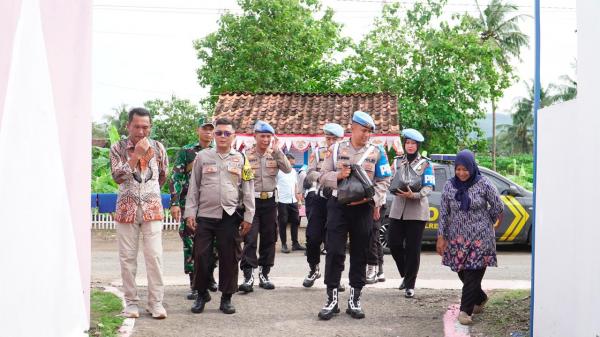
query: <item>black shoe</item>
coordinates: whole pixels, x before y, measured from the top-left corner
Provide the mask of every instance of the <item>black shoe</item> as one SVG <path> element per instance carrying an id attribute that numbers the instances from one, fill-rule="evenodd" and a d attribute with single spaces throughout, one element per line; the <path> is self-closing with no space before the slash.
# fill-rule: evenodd
<path id="1" fill-rule="evenodd" d="M 270 270 L 270 267 L 265 266 L 261 266 L 260 268 L 259 266 L 259 287 L 260 287 L 266 290 L 271 290 L 275 289 L 275 287 L 268 277 L 268 274 Z"/>
<path id="2" fill-rule="evenodd" d="M 189 300 L 193 300 L 197 299 L 198 293 L 198 291 L 192 289 L 186 296 L 187 299 Z"/>
<path id="3" fill-rule="evenodd" d="M 312 287 L 314 284 L 315 280 L 321 277 L 321 274 L 319 269 L 319 265 L 317 264 L 318 265 L 311 266 L 311 271 L 310 269 L 309 273 L 303 282 L 303 286 L 309 288 L 307 287 Z"/>
<path id="4" fill-rule="evenodd" d="M 406 289 L 406 286 L 404 281 L 404 279 L 399 287 L 399 290 L 403 290 Z"/>
<path id="5" fill-rule="evenodd" d="M 221 301 L 220 305 L 219 310 L 226 314 L 232 314 L 236 312 L 235 308 L 231 302 L 231 296 L 227 297 L 221 297 Z"/>
<path id="6" fill-rule="evenodd" d="M 206 290 L 203 295 L 197 297 L 191 309 L 192 313 L 202 313 L 204 309 L 206 303 L 211 301 L 211 296 Z"/>
<path id="7" fill-rule="evenodd" d="M 283 253 L 290 253 L 290 249 L 288 248 L 287 244 L 283 243 L 282 242 L 281 251 Z"/>
<path id="8" fill-rule="evenodd" d="M 243 269 L 244 279 L 243 283 L 239 285 L 238 290 L 245 293 L 248 293 L 253 291 L 254 278 L 253 275 L 253 269 L 249 268 L 245 268 L 247 269 Z"/>
<path id="9" fill-rule="evenodd" d="M 328 320 L 332 318 L 336 314 L 340 312 L 338 304 L 338 290 L 335 288 L 327 288 L 327 301 L 325 305 L 318 314 L 318 317 L 323 320 Z"/>
<path id="10" fill-rule="evenodd" d="M 303 246 L 299 243 L 297 242 L 292 244 L 292 251 L 302 251 L 306 250 L 306 247 Z"/>
<path id="11" fill-rule="evenodd" d="M 217 282 L 216 282 L 213 274 L 211 273 L 209 281 L 208 290 L 212 291 L 210 292 L 215 292 L 218 290 L 218 286 Z"/>
<path id="12" fill-rule="evenodd" d="M 353 318 L 357 319 L 361 319 L 365 317 L 364 312 L 361 307 L 360 301 L 361 289 L 350 287 L 350 297 L 348 301 L 348 307 L 345 312 Z"/>

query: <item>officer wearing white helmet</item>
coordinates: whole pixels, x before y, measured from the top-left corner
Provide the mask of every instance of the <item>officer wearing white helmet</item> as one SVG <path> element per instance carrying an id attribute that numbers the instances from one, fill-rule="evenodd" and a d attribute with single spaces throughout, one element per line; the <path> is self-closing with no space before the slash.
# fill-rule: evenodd
<path id="1" fill-rule="evenodd" d="M 435 179 L 431 163 L 428 159 L 420 155 L 419 151 L 422 144 L 425 139 L 419 131 L 412 129 L 404 129 L 401 134 L 404 139 L 404 155 L 396 157 L 393 164 L 395 175 L 390 189 L 394 189 L 396 185 L 401 187 L 391 192 L 395 195 L 389 212 L 390 224 L 388 231 L 388 244 L 399 272 L 403 279 L 400 289 L 405 291 L 405 297 L 412 298 L 415 294 L 414 290 L 420 262 L 421 243 L 425 225 L 429 218 L 429 206 L 428 197 L 435 185 Z"/>
<path id="2" fill-rule="evenodd" d="M 317 316 L 321 319 L 328 320 L 339 312 L 338 299 L 338 288 L 344 267 L 346 242 L 350 234 L 350 265 L 349 276 L 351 289 L 346 313 L 357 319 L 365 317 L 360 301 L 362 289 L 366 283 L 366 272 L 367 253 L 372 233 L 373 221 L 380 218 L 380 208 L 385 202 L 386 191 L 389 185 L 391 172 L 385 151 L 382 147 L 369 143 L 369 139 L 375 128 L 374 120 L 366 113 L 361 111 L 357 111 L 352 115 L 351 138 L 334 145 L 322 166 L 319 182 L 323 187 L 329 187 L 333 189 L 333 196 L 328 200 L 327 211 L 327 249 L 325 271 L 325 283 L 327 287 L 327 302 Z M 375 193 L 373 197 L 346 204 L 340 204 L 338 200 L 338 186 L 351 176 L 351 165 L 356 165 L 362 168 L 374 186 Z"/>
<path id="3" fill-rule="evenodd" d="M 327 214 L 327 200 L 331 195 L 332 189 L 321 186 L 318 182 L 321 169 L 325 160 L 330 154 L 330 147 L 345 137 L 343 127 L 335 123 L 326 123 L 323 129 L 325 135 L 326 145 L 316 148 L 309 158 L 309 166 L 307 175 L 304 181 L 305 195 L 305 203 L 308 222 L 306 230 L 306 236 L 307 240 L 306 249 L 306 255 L 310 270 L 303 282 L 303 287 L 312 287 L 316 279 L 321 278 L 320 263 L 320 248 L 322 243 L 325 243 Z"/>

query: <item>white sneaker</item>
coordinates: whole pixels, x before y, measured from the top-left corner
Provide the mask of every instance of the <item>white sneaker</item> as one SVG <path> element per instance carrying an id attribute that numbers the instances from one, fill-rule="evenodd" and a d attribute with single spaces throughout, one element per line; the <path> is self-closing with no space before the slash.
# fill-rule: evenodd
<path id="1" fill-rule="evenodd" d="M 377 273 L 377 281 L 380 282 L 385 282 L 386 280 L 386 279 L 385 275 L 383 271 L 381 271 Z"/>
<path id="2" fill-rule="evenodd" d="M 369 284 L 373 284 L 377 282 L 378 282 L 377 273 L 377 265 L 367 265 L 366 276 L 366 283 Z"/>
<path id="3" fill-rule="evenodd" d="M 157 303 L 153 305 L 152 305 L 149 310 L 152 315 L 153 318 L 156 319 L 162 319 L 167 318 L 167 314 L 166 310 L 162 304 L 163 303 Z"/>
<path id="4" fill-rule="evenodd" d="M 140 318 L 139 309 L 137 305 L 138 304 L 128 304 L 122 313 L 122 316 L 128 318 Z"/>
<path id="5" fill-rule="evenodd" d="M 473 324 L 472 317 L 473 316 L 469 316 L 466 312 L 460 311 L 458 318 L 459 323 L 463 325 L 469 325 Z"/>
<path id="6" fill-rule="evenodd" d="M 413 298 L 415 294 L 415 293 L 414 289 L 406 289 L 405 292 L 405 297 L 408 298 Z"/>

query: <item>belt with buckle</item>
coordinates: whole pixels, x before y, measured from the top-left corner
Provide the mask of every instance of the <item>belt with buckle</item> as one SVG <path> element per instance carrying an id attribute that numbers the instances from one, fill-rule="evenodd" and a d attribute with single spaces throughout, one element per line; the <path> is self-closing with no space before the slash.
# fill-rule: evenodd
<path id="1" fill-rule="evenodd" d="M 265 191 L 261 192 L 255 192 L 255 198 L 262 199 L 260 200 L 265 200 L 273 197 L 274 196 L 274 192 L 268 192 Z"/>
<path id="2" fill-rule="evenodd" d="M 312 192 L 316 192 L 318 191 L 317 187 L 311 187 L 311 188 L 305 191 L 304 195 L 305 197 L 308 196 L 309 193 Z"/>

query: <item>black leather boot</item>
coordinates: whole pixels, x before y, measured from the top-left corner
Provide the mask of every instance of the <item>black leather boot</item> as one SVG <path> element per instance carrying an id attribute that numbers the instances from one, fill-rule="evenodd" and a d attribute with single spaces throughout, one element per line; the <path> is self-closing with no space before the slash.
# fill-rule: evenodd
<path id="1" fill-rule="evenodd" d="M 189 293 L 187 294 L 186 298 L 189 300 L 193 300 L 197 299 L 198 295 L 198 291 L 196 290 L 191 289 Z"/>
<path id="2" fill-rule="evenodd" d="M 253 275 L 253 269 L 251 268 L 245 268 L 244 270 L 243 268 L 244 279 L 243 283 L 239 285 L 238 290 L 245 293 L 248 293 L 253 291 L 254 278 Z"/>
<path id="3" fill-rule="evenodd" d="M 220 305 L 219 310 L 226 314 L 232 314 L 236 312 L 235 308 L 231 302 L 231 300 L 232 294 L 223 294 L 221 298 L 221 302 Z"/>
<path id="4" fill-rule="evenodd" d="M 361 319 L 365 317 L 364 311 L 362 310 L 360 302 L 361 289 L 352 287 L 350 289 L 350 297 L 348 301 L 348 307 L 346 311 L 347 314 L 351 315 L 351 317 L 357 319 Z"/>
<path id="5" fill-rule="evenodd" d="M 268 275 L 270 271 L 270 267 L 266 266 L 262 266 L 260 267 L 259 268 L 259 286 L 264 289 L 269 290 L 275 289 L 275 285 L 271 282 L 268 276 Z"/>
<path id="6" fill-rule="evenodd" d="M 321 275 L 318 264 L 314 265 L 312 265 L 311 264 L 309 273 L 306 277 L 303 282 L 303 286 L 309 288 L 307 287 L 312 287 L 314 284 L 315 280 L 321 277 Z"/>
<path id="7" fill-rule="evenodd" d="M 337 288 L 333 288 L 327 287 L 327 295 L 328 299 L 325 305 L 318 314 L 318 317 L 323 320 L 328 320 L 332 318 L 336 314 L 340 312 L 338 304 L 338 292 Z"/>
<path id="8" fill-rule="evenodd" d="M 211 301 L 211 297 L 209 293 L 205 290 L 201 295 L 199 291 L 199 293 L 191 309 L 192 313 L 202 313 L 204 309 L 206 303 Z"/>

